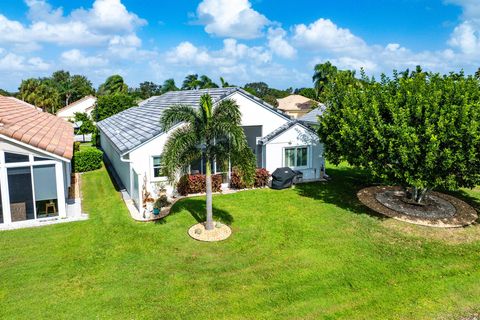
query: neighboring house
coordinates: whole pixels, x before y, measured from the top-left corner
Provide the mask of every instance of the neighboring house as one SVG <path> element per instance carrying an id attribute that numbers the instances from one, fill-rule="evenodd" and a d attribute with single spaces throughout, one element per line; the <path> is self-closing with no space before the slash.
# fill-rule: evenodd
<path id="1" fill-rule="evenodd" d="M 40 220 L 53 216 L 66 217 L 66 200 L 70 183 L 71 165 L 70 161 L 73 155 L 73 129 L 71 124 L 53 115 L 38 110 L 20 101 L 0 96 L 0 226 L 30 220 Z"/>
<path id="2" fill-rule="evenodd" d="M 193 106 L 197 107 L 201 96 L 206 93 L 210 94 L 215 104 L 224 99 L 232 99 L 239 105 L 242 116 L 242 126 L 245 132 L 248 144 L 255 154 L 257 159 L 257 166 L 265 168 L 271 172 L 280 167 L 288 166 L 294 169 L 303 171 L 305 180 L 314 180 L 322 178 L 321 170 L 324 166 L 323 145 L 319 140 L 316 132 L 302 122 L 293 120 L 282 112 L 254 96 L 239 88 L 219 88 L 213 89 L 169 92 L 151 99 L 137 107 L 133 107 L 102 121 L 97 124 L 100 132 L 100 142 L 103 149 L 126 190 L 139 209 L 142 205 L 141 200 L 142 187 L 145 181 L 150 192 L 155 192 L 156 182 L 165 182 L 166 178 L 161 176 L 161 156 L 164 145 L 174 128 L 167 132 L 161 132 L 159 123 L 163 110 L 172 106 L 180 104 Z M 188 168 L 191 173 L 205 173 L 205 161 L 199 161 Z M 214 173 L 224 173 L 226 177 L 230 176 L 229 167 L 223 168 L 214 163 L 213 168 Z M 173 186 L 168 186 L 167 191 L 171 194 Z"/>
<path id="3" fill-rule="evenodd" d="M 318 106 L 318 102 L 312 100 L 300 95 L 290 95 L 284 98 L 277 99 L 278 105 L 278 109 L 282 110 L 287 114 L 294 118 L 299 118 L 306 114 L 316 107 Z"/>
<path id="4" fill-rule="evenodd" d="M 90 95 L 83 98 L 72 103 L 57 111 L 56 115 L 61 118 L 67 120 L 73 121 L 76 113 L 85 113 L 90 116 L 95 106 L 97 99 L 96 97 Z"/>
<path id="5" fill-rule="evenodd" d="M 313 127 L 317 127 L 319 124 L 318 117 L 322 115 L 326 108 L 327 107 L 323 104 L 318 104 L 318 107 L 312 110 L 298 119 L 304 123 L 309 125 Z"/>

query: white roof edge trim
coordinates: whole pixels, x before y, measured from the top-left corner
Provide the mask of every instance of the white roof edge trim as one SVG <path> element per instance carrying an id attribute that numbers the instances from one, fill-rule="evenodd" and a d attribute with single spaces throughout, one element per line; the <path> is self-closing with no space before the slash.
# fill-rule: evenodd
<path id="1" fill-rule="evenodd" d="M 42 149 L 32 146 L 28 144 L 1 134 L 0 133 L 0 138 L 2 138 L 12 143 L 17 144 L 25 148 L 34 150 L 35 151 L 42 154 L 46 154 L 48 156 L 64 162 L 70 163 L 71 161 L 70 159 L 62 157 L 58 155 Z"/>

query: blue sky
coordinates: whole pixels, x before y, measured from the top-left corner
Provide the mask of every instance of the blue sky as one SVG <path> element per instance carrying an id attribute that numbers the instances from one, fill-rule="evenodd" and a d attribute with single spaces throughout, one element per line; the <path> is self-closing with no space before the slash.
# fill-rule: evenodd
<path id="1" fill-rule="evenodd" d="M 328 1 L 218 0 L 186 0 L 164 1 L 105 0 L 73 1 L 43 0 L 3 0 L 0 10 L 0 88 L 16 90 L 22 78 L 46 76 L 59 68 L 86 75 L 97 86 L 108 76 L 114 73 L 122 74 L 131 87 L 145 80 L 161 83 L 172 76 L 179 84 L 187 73 L 207 74 L 216 81 L 221 75 L 230 83 L 241 85 L 247 82 L 264 81 L 278 88 L 310 86 L 313 65 L 329 60 L 341 68 L 359 70 L 362 66 L 370 75 L 390 74 L 393 69 L 411 68 L 418 64 L 429 70 L 443 72 L 463 69 L 470 74 L 480 66 L 480 0 L 437 0 Z"/>

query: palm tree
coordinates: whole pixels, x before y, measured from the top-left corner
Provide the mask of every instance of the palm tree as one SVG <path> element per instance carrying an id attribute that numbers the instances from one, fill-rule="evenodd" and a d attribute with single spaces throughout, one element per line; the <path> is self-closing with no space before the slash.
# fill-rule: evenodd
<path id="1" fill-rule="evenodd" d="M 476 78 L 480 80 L 480 68 L 478 68 L 474 75 L 475 77 Z"/>
<path id="2" fill-rule="evenodd" d="M 253 153 L 248 147 L 245 135 L 241 125 L 241 115 L 238 105 L 232 100 L 223 100 L 214 107 L 210 94 L 201 95 L 199 109 L 184 105 L 173 106 L 164 111 L 160 120 L 160 124 L 163 131 L 167 131 L 180 122 L 186 124 L 174 130 L 165 145 L 162 157 L 165 174 L 173 181 L 181 169 L 204 156 L 206 160 L 206 222 L 205 227 L 208 231 L 213 229 L 212 194 L 212 185 L 211 168 L 214 160 L 218 162 L 228 160 L 230 156 L 241 166 L 245 168 L 255 166 Z"/>
<path id="3" fill-rule="evenodd" d="M 173 79 L 166 79 L 161 87 L 161 92 L 164 93 L 171 91 L 177 91 L 178 89 L 178 88 L 175 83 L 175 80 Z"/>
<path id="4" fill-rule="evenodd" d="M 199 80 L 199 87 L 202 89 L 214 88 L 218 88 L 218 85 L 211 80 L 208 76 L 204 75 L 202 75 Z"/>
<path id="5" fill-rule="evenodd" d="M 221 87 L 224 88 L 231 87 L 231 85 L 226 81 L 225 81 L 223 77 L 220 77 Z"/>
<path id="6" fill-rule="evenodd" d="M 201 83 L 200 82 L 197 74 L 190 74 L 192 75 L 187 75 L 184 80 L 182 86 L 182 90 L 195 90 L 199 88 Z"/>
<path id="7" fill-rule="evenodd" d="M 329 78 L 334 76 L 337 72 L 337 68 L 328 61 L 326 63 L 320 64 L 315 65 L 314 70 L 313 81 L 317 96 L 317 101 L 324 88 L 327 84 L 329 80 Z"/>

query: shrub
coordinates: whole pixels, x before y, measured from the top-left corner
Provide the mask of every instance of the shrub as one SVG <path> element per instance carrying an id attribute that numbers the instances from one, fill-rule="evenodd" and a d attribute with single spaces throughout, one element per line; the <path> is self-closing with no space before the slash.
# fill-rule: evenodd
<path id="1" fill-rule="evenodd" d="M 254 182 L 255 187 L 265 187 L 268 183 L 270 176 L 269 172 L 264 168 L 258 168 L 257 170 L 256 168 L 255 179 L 255 184 Z"/>
<path id="2" fill-rule="evenodd" d="M 75 141 L 74 144 L 74 153 L 78 152 L 80 149 L 81 142 L 77 141 Z"/>
<path id="3" fill-rule="evenodd" d="M 242 189 L 254 187 L 263 187 L 267 185 L 270 177 L 269 173 L 266 169 L 262 168 L 257 168 L 255 171 L 254 185 L 248 185 L 245 181 L 244 176 L 239 168 L 234 167 L 231 174 L 230 187 L 233 189 Z"/>
<path id="4" fill-rule="evenodd" d="M 99 150 L 94 148 L 88 148 L 81 151 L 76 152 L 73 159 L 73 168 L 74 172 L 85 172 L 95 170 L 101 168 L 102 164 L 103 157 L 103 153 Z"/>
<path id="5" fill-rule="evenodd" d="M 206 179 L 205 175 L 183 175 L 177 184 L 177 190 L 181 195 L 185 195 L 198 193 L 206 193 Z M 212 175 L 212 192 L 221 192 L 222 175 L 218 174 L 219 175 Z"/>
<path id="6" fill-rule="evenodd" d="M 166 207 L 170 204 L 166 195 L 161 195 L 155 202 L 154 207 L 160 209 L 164 207 Z"/>
<path id="7" fill-rule="evenodd" d="M 234 167 L 232 170 L 231 174 L 230 183 L 230 188 L 235 189 L 243 189 L 247 187 L 245 183 L 242 178 L 242 175 L 240 171 L 237 167 Z"/>

